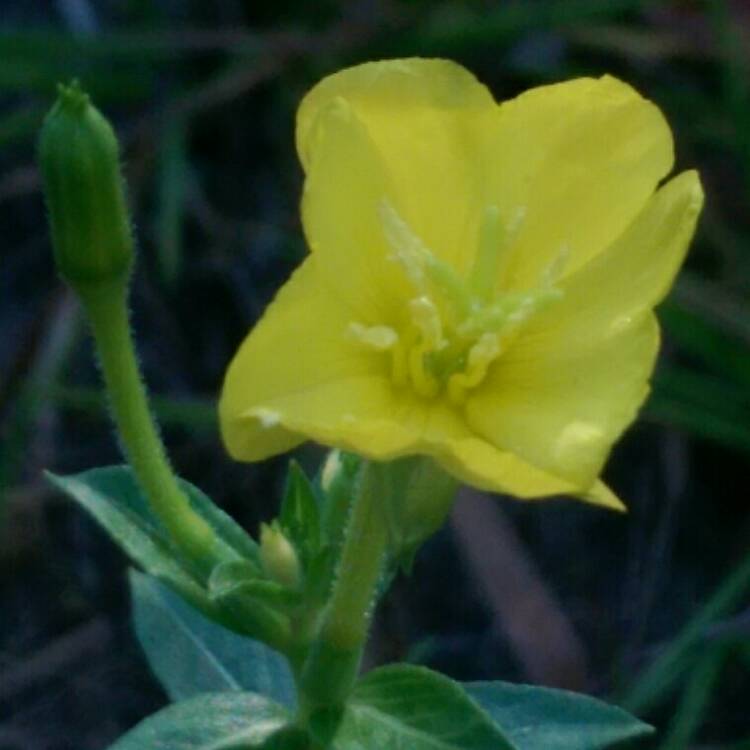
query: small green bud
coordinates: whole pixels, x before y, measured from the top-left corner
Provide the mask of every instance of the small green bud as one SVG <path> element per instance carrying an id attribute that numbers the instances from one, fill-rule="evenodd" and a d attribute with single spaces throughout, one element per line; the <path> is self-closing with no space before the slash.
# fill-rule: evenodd
<path id="1" fill-rule="evenodd" d="M 110 124 L 91 103 L 88 96 L 74 80 L 69 86 L 60 85 L 58 99 L 45 118 L 39 141 L 39 158 L 52 233 L 55 258 L 59 273 L 73 288 L 128 278 L 133 258 L 133 242 L 120 171 L 118 143 Z"/>
<path id="2" fill-rule="evenodd" d="M 431 459 L 426 457 L 405 457 L 383 465 L 387 488 L 383 494 L 391 552 L 403 570 L 409 573 L 415 555 L 423 543 L 443 526 L 454 503 L 458 483 Z"/>
<path id="3" fill-rule="evenodd" d="M 265 571 L 269 578 L 277 583 L 294 589 L 299 585 L 301 578 L 301 570 L 298 556 L 293 546 L 275 522 L 271 525 L 262 524 L 261 528 L 260 543 L 260 557 Z"/>

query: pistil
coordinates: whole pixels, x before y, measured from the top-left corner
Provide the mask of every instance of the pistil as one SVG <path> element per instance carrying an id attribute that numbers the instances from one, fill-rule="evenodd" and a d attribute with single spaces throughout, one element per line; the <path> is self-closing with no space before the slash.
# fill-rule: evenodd
<path id="1" fill-rule="evenodd" d="M 359 343 L 377 352 L 390 353 L 390 377 L 396 387 L 409 387 L 422 398 L 431 399 L 444 392 L 452 405 L 463 406 L 471 389 L 477 388 L 485 379 L 492 364 L 506 350 L 524 322 L 546 305 L 560 298 L 562 292 L 554 286 L 567 260 L 567 248 L 562 248 L 549 267 L 544 270 L 535 289 L 498 296 L 494 290 L 524 217 L 523 209 L 518 209 L 509 221 L 503 222 L 500 210 L 492 204 L 483 211 L 477 253 L 468 278 L 463 280 L 450 265 L 436 257 L 413 231 L 388 200 L 382 199 L 379 209 L 385 238 L 392 250 L 389 258 L 400 265 L 414 292 L 406 305 L 406 313 L 395 328 L 385 325 L 368 326 L 357 322 L 350 323 L 349 332 Z"/>

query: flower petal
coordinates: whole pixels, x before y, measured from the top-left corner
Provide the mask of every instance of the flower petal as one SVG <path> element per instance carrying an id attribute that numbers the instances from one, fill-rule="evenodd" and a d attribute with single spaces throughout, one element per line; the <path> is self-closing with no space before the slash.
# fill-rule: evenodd
<path id="1" fill-rule="evenodd" d="M 565 349 L 563 342 L 541 355 L 520 345 L 502 359 L 483 388 L 467 405 L 467 419 L 474 429 L 502 450 L 511 451 L 533 465 L 570 482 L 581 491 L 591 486 L 601 470 L 613 442 L 634 418 L 648 391 L 647 380 L 652 370 L 658 347 L 658 326 L 652 315 L 646 314 L 639 323 L 609 338 L 594 341 L 585 338 L 586 332 L 581 330 L 581 339 L 573 349 Z"/>
<path id="2" fill-rule="evenodd" d="M 292 411 L 313 420 L 320 413 L 330 424 L 344 418 L 350 409 L 367 410 L 378 415 L 384 407 L 387 381 L 385 358 L 353 341 L 347 333 L 350 321 L 348 309 L 330 291 L 320 273 L 316 256 L 310 256 L 283 287 L 260 321 L 247 337 L 233 359 L 227 372 L 219 405 L 220 421 L 224 440 L 231 455 L 237 459 L 258 460 L 290 449 L 307 437 L 305 433 L 288 427 L 285 416 Z"/>
<path id="3" fill-rule="evenodd" d="M 595 258 L 560 284 L 564 300 L 550 308 L 534 322 L 530 335 L 560 338 L 566 335 L 578 336 L 583 328 L 587 335 L 605 336 L 628 325 L 642 311 L 654 308 L 667 294 L 684 259 L 703 205 L 704 196 L 698 173 L 691 169 L 676 176 L 658 190 L 650 199 L 639 215 L 620 237 Z"/>
<path id="4" fill-rule="evenodd" d="M 561 284 L 564 298 L 533 318 L 506 355 L 502 357 L 467 406 L 467 418 L 471 427 L 503 450 L 511 451 L 534 465 L 586 489 L 599 473 L 612 444 L 635 416 L 648 391 L 647 383 L 658 348 L 658 327 L 650 309 L 664 296 L 686 252 L 702 203 L 702 193 L 696 172 L 683 173 L 658 191 L 626 232 L 609 248 Z"/>
<path id="5" fill-rule="evenodd" d="M 673 145 L 670 130 L 659 109 L 623 82 L 608 76 L 598 79 L 583 78 L 531 90 L 502 105 L 499 127 L 486 147 L 487 181 L 487 203 L 496 203 L 508 222 L 516 215 L 524 216 L 507 259 L 501 286 L 510 289 L 529 289 L 537 284 L 542 273 L 561 255 L 568 254 L 563 273 L 570 274 L 617 238 L 639 212 L 660 181 L 673 167 Z"/>
<path id="6" fill-rule="evenodd" d="M 316 147 L 309 161 L 302 202 L 302 219 L 309 247 L 313 254 L 319 255 L 318 271 L 342 304 L 349 307 L 359 322 L 370 325 L 394 324 L 393 316 L 400 308 L 399 302 L 408 298 L 409 292 L 405 276 L 396 262 L 389 260 L 393 250 L 386 241 L 380 215 L 382 201 L 394 191 L 376 147 L 356 113 L 346 100 L 339 98 L 329 103 L 317 118 Z"/>
<path id="7" fill-rule="evenodd" d="M 326 137 L 326 129 L 320 122 L 334 101 L 345 101 L 353 109 L 379 153 L 390 182 L 388 199 L 398 206 L 402 217 L 428 248 L 447 261 L 459 267 L 467 256 L 467 238 L 476 236 L 478 219 L 483 208 L 479 199 L 481 190 L 480 143 L 489 121 L 498 117 L 499 109 L 488 90 L 462 67 L 449 61 L 416 58 L 368 63 L 344 70 L 324 79 L 305 97 L 299 109 L 297 123 L 297 145 L 300 158 L 308 174 Z M 361 177 L 366 175 L 358 159 L 348 167 Z M 341 154 L 342 170 L 347 163 Z"/>
<path id="8" fill-rule="evenodd" d="M 543 471 L 527 463 L 512 453 L 500 451 L 490 443 L 478 437 L 470 436 L 451 442 L 438 458 L 439 463 L 450 473 L 469 485 L 487 491 L 507 494 L 526 499 L 543 499 L 551 496 L 574 495 L 587 502 L 616 510 L 624 510 L 625 507 L 612 491 L 599 481 L 583 492 L 571 482 Z"/>

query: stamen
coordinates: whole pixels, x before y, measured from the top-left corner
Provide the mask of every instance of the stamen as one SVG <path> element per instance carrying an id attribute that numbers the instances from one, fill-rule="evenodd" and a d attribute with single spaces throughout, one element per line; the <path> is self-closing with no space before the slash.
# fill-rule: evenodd
<path id="1" fill-rule="evenodd" d="M 370 348 L 380 351 L 386 351 L 392 349 L 397 343 L 399 338 L 397 332 L 390 327 L 381 325 L 368 327 L 356 322 L 350 322 L 348 329 L 349 334 L 359 342 Z"/>
<path id="2" fill-rule="evenodd" d="M 441 386 L 440 383 L 429 371 L 426 367 L 425 355 L 431 350 L 425 341 L 409 349 L 408 358 L 409 373 L 412 385 L 416 393 L 421 396 L 427 398 L 433 398 L 439 394 Z"/>
<path id="3" fill-rule="evenodd" d="M 464 403 L 469 390 L 479 385 L 486 376 L 489 366 L 501 353 L 500 341 L 496 334 L 484 333 L 469 351 L 467 366 L 464 372 L 454 374 L 448 379 L 447 388 L 448 397 L 454 405 L 460 405 Z"/>
<path id="4" fill-rule="evenodd" d="M 401 217 L 386 198 L 378 205 L 385 239 L 392 250 L 389 259 L 399 263 L 416 294 L 408 301 L 408 313 L 398 330 L 385 325 L 366 326 L 355 321 L 349 324 L 349 334 L 362 345 L 380 352 L 390 352 L 391 380 L 396 387 L 407 387 L 423 398 L 435 398 L 445 389 L 448 400 L 455 406 L 464 405 L 469 391 L 480 385 L 487 375 L 490 366 L 510 345 L 519 334 L 524 323 L 538 311 L 563 295 L 555 285 L 564 271 L 570 249 L 564 245 L 542 273 L 535 288 L 522 292 L 511 292 L 496 296 L 496 288 L 511 257 L 508 251 L 524 219 L 524 208 L 517 209 L 505 223 L 497 206 L 488 206 L 483 213 L 477 254 L 468 280 L 461 279 L 452 266 L 434 255 Z"/>
<path id="5" fill-rule="evenodd" d="M 410 343 L 400 340 L 393 349 L 391 365 L 391 374 L 393 382 L 398 387 L 407 386 L 409 377 L 409 363 L 408 359 L 409 353 Z"/>
<path id="6" fill-rule="evenodd" d="M 434 255 L 401 217 L 387 199 L 383 199 L 379 206 L 380 217 L 386 240 L 393 250 L 391 259 L 401 264 L 408 278 L 418 293 L 423 295 L 427 293 L 427 281 L 431 282 L 434 286 L 456 310 L 460 319 L 471 311 L 471 297 L 464 283 L 451 266 Z"/>
<path id="7" fill-rule="evenodd" d="M 443 295 L 446 300 L 452 305 L 459 319 L 471 313 L 472 305 L 471 295 L 464 282 L 449 265 L 430 254 L 427 259 L 426 268 L 430 280 Z"/>
<path id="8" fill-rule="evenodd" d="M 508 323 L 517 326 L 529 319 L 532 316 L 551 303 L 560 300 L 563 296 L 563 292 L 559 288 L 552 287 L 548 288 L 543 288 L 527 294 L 519 306 L 507 318 Z"/>
<path id="9" fill-rule="evenodd" d="M 540 280 L 542 289 L 550 287 L 559 280 L 567 265 L 571 254 L 570 246 L 564 243 L 559 249 L 557 253 L 553 259 L 543 271 Z"/>
<path id="10" fill-rule="evenodd" d="M 379 213 L 386 240 L 393 251 L 390 258 L 402 266 L 408 279 L 421 294 L 425 291 L 425 270 L 426 256 L 430 254 L 420 239 L 414 234 L 406 223 L 387 200 L 383 199 L 379 205 Z"/>
<path id="11" fill-rule="evenodd" d="M 444 338 L 442 324 L 438 310 L 434 303 L 426 295 L 410 300 L 409 307 L 412 321 L 420 332 L 428 351 L 435 351 L 443 348 L 447 343 Z"/>
<path id="12" fill-rule="evenodd" d="M 480 309 L 462 323 L 457 330 L 460 335 L 465 338 L 472 338 L 483 332 L 497 332 L 503 327 L 514 310 L 522 303 L 526 296 L 522 292 L 502 297 L 491 304 Z"/>
<path id="13" fill-rule="evenodd" d="M 525 216 L 525 210 L 522 206 L 517 209 L 509 222 L 503 224 L 498 207 L 493 204 L 485 208 L 482 218 L 480 229 L 479 244 L 470 276 L 470 286 L 476 297 L 482 302 L 486 302 L 491 299 L 500 274 L 501 264 L 505 252 L 519 230 Z"/>

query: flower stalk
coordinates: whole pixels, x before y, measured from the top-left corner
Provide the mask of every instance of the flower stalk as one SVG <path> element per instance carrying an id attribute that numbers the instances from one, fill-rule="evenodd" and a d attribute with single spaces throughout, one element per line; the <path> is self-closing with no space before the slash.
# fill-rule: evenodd
<path id="1" fill-rule="evenodd" d="M 207 523 L 193 511 L 170 466 L 149 405 L 135 354 L 127 307 L 128 291 L 134 256 L 132 235 L 120 168 L 118 143 L 110 124 L 91 103 L 87 94 L 74 82 L 68 86 L 60 86 L 58 99 L 45 120 L 39 143 L 40 162 L 58 272 L 79 296 L 91 324 L 114 417 L 123 449 L 153 510 L 185 557 L 207 578 L 215 564 L 230 557 Z"/>
<path id="2" fill-rule="evenodd" d="M 184 556 L 198 567 L 202 575 L 207 576 L 218 562 L 228 559 L 225 550 L 220 548 L 213 532 L 206 522 L 192 510 L 185 494 L 180 488 L 169 462 L 154 419 L 149 409 L 147 397 L 135 354 L 127 307 L 127 282 L 123 279 L 107 283 L 79 287 L 78 292 L 91 325 L 116 427 L 124 454 L 131 465 L 152 509 Z"/>
<path id="3" fill-rule="evenodd" d="M 388 551 L 388 531 L 383 502 L 388 466 L 365 461 L 361 467 L 355 490 L 349 522 L 346 527 L 337 576 L 317 641 L 313 645 L 301 678 L 302 705 L 339 705 L 346 699 L 356 679 L 371 620 L 377 589 L 383 572 Z"/>

